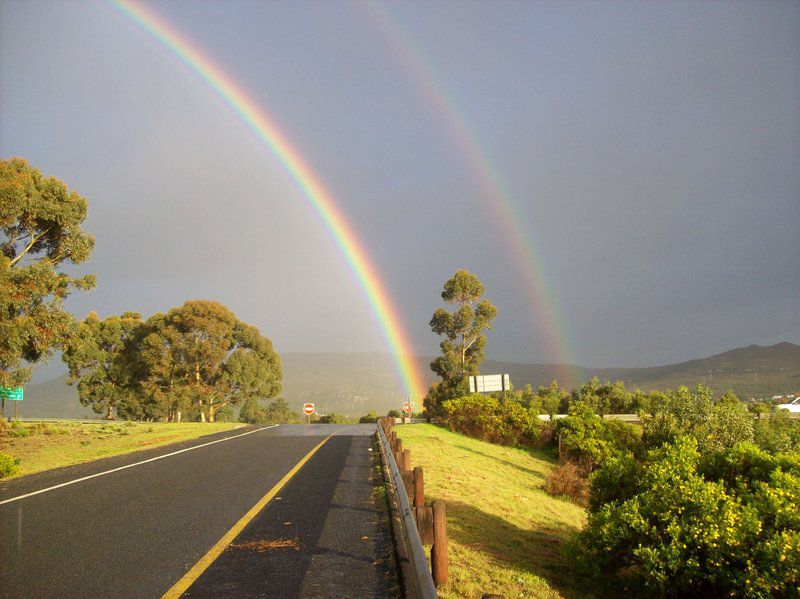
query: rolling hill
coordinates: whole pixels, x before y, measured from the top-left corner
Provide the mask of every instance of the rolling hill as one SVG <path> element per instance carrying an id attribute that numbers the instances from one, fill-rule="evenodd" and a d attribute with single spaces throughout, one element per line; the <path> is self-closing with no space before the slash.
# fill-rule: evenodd
<path id="1" fill-rule="evenodd" d="M 682 385 L 693 387 L 699 384 L 708 385 L 716 394 L 732 388 L 741 398 L 760 398 L 800 390 L 800 346 L 786 342 L 770 346 L 751 345 L 708 357 L 670 365 L 640 368 L 614 368 L 594 369 L 579 367 L 570 367 L 575 381 L 584 382 L 595 376 L 602 380 L 623 380 L 629 388 L 639 387 L 644 390 L 661 390 Z M 508 372 L 517 388 L 529 382 L 534 386 L 546 384 L 558 376 L 559 369 L 551 365 L 522 364 L 503 362 L 486 361 L 482 368 L 484 372 Z"/>
<path id="2" fill-rule="evenodd" d="M 596 376 L 602 380 L 623 380 L 631 388 L 638 387 L 644 390 L 672 388 L 682 385 L 695 386 L 701 383 L 708 385 L 718 394 L 731 387 L 741 398 L 766 397 L 800 390 L 800 346 L 785 342 L 766 347 L 751 345 L 708 357 L 670 365 L 646 368 L 617 368 L 597 369 L 570 367 L 574 379 L 579 384 Z M 282 395 L 296 411 L 306 400 L 317 404 L 318 412 L 325 413 L 335 411 L 355 415 L 363 414 L 372 409 L 383 412 L 400 406 L 405 396 L 397 378 L 391 356 L 383 354 L 288 353 L 282 355 L 284 375 Z M 96 417 L 91 410 L 80 405 L 74 387 L 66 386 L 66 373 L 47 381 L 26 387 L 25 400 L 20 407 L 20 415 L 35 417 Z M 508 373 L 517 389 L 529 383 L 535 388 L 549 383 L 564 370 L 555 365 L 518 363 L 488 360 L 481 366 L 484 373 Z M 416 358 L 421 371 L 429 375 L 425 382 L 431 384 L 436 377 L 427 367 L 432 358 Z"/>

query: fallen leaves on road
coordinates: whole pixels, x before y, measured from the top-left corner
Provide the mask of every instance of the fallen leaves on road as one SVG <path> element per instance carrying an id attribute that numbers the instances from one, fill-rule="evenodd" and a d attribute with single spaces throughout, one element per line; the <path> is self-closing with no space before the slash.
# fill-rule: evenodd
<path id="1" fill-rule="evenodd" d="M 300 550 L 298 539 L 279 539 L 277 540 L 256 540 L 243 543 L 232 544 L 227 548 L 230 550 L 253 551 L 262 552 L 275 549 L 287 549 Z"/>

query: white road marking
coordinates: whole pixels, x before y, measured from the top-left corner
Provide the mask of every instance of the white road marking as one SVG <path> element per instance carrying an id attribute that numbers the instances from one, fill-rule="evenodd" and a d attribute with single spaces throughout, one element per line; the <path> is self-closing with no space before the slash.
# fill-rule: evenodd
<path id="1" fill-rule="evenodd" d="M 84 481 L 155 461 L 196 449 L 234 439 L 279 426 L 276 424 L 232 436 L 227 437 L 176 451 L 131 464 L 76 479 L 36 491 L 4 500 L 0 501 L 0 505 L 9 503 Z"/>

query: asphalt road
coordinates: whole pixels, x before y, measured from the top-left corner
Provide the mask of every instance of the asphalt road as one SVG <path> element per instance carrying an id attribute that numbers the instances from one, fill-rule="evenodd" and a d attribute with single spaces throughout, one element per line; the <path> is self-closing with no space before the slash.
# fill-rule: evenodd
<path id="1" fill-rule="evenodd" d="M 249 431 L 241 429 L 175 445 L 28 476 L 0 484 L 0 597 L 161 597 L 199 561 L 269 490 L 325 437 L 334 434 L 187 589 L 186 597 L 390 597 L 398 594 L 385 501 L 374 491 L 377 483 L 371 435 L 375 425 L 288 425 L 255 432 L 5 503 L 9 499 L 108 470 Z"/>

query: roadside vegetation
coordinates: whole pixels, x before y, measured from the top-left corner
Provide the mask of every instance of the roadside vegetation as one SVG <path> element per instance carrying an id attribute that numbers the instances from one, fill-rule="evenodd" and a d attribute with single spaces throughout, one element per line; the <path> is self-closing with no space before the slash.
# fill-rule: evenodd
<path id="1" fill-rule="evenodd" d="M 137 423 L 131 422 L 115 423 L 99 422 L 95 424 L 68 422 L 43 422 L 23 423 L 16 421 L 9 424 L 0 420 L 0 479 L 4 476 L 24 475 L 93 460 L 193 439 L 206 435 L 243 426 L 236 423 L 216 423 L 212 425 L 196 423 Z M 14 468 L 8 468 L 8 464 L 13 464 Z"/>
<path id="2" fill-rule="evenodd" d="M 800 421 L 779 412 L 756 416 L 730 392 L 714 400 L 710 390 L 700 386 L 695 392 L 684 387 L 655 396 L 640 413 L 640 425 L 602 418 L 588 403 L 573 403 L 567 417 L 543 424 L 514 399 L 472 395 L 445 401 L 440 414 L 443 426 L 415 425 L 397 429 L 415 462 L 424 467 L 427 494 L 447 503 L 452 556 L 450 584 L 444 589 L 445 596 L 481 596 L 486 592 L 517 596 L 548 596 L 556 593 L 579 596 L 616 596 L 622 591 L 633 596 L 799 596 L 800 588 Z"/>
<path id="3" fill-rule="evenodd" d="M 556 462 L 549 451 L 500 446 L 467 437 L 433 425 L 420 424 L 397 427 L 397 433 L 411 452 L 414 465 L 424 467 L 426 501 L 439 500 L 446 502 L 448 529 L 448 542 L 450 583 L 441 590 L 441 596 L 479 598 L 487 593 L 510 597 L 540 597 L 581 596 L 582 592 L 570 571 L 565 546 L 569 539 L 581 529 L 585 521 L 584 509 L 565 498 L 551 497 L 541 487 Z"/>
<path id="4" fill-rule="evenodd" d="M 755 415 L 731 392 L 715 399 L 709 389 L 702 386 L 693 391 L 685 387 L 644 397 L 639 412 L 640 425 L 604 418 L 597 411 L 598 401 L 571 402 L 567 417 L 544 423 L 513 394 L 507 397 L 471 395 L 445 400 L 439 407 L 440 420 L 451 432 L 434 429 L 423 437 L 423 453 L 435 446 L 425 479 L 455 481 L 451 492 L 458 532 L 464 502 L 475 502 L 485 512 L 485 500 L 508 485 L 527 486 L 587 509 L 586 526 L 576 526 L 553 545 L 570 574 L 563 580 L 556 571 L 543 571 L 542 547 L 551 546 L 541 539 L 536 549 L 525 544 L 542 525 L 532 520 L 522 527 L 512 509 L 498 504 L 498 521 L 485 521 L 481 531 L 482 548 L 496 543 L 495 532 L 502 529 L 511 548 L 526 546 L 528 573 L 540 575 L 560 589 L 575 590 L 568 579 L 589 581 L 593 593 L 612 596 L 620 591 L 639 596 L 799 596 L 800 588 L 800 422 L 778 412 Z M 466 467 L 452 466 L 446 458 L 450 436 L 456 432 L 496 444 L 497 449 L 480 451 L 497 459 L 496 452 L 509 445 L 517 467 L 530 455 L 552 460 L 537 472 L 524 466 L 496 478 L 503 469 L 496 463 L 473 464 L 464 454 L 456 457 Z M 399 432 L 408 448 L 417 452 L 416 430 L 426 430 L 412 425 Z M 477 590 L 455 579 L 454 594 L 471 594 Z M 472 560 L 491 570 L 502 563 L 470 555 Z M 489 578 L 506 575 L 470 571 L 468 578 Z M 534 515 L 542 501 L 536 496 L 529 508 Z M 465 450 L 465 440 L 456 445 Z"/>
<path id="5" fill-rule="evenodd" d="M 436 497 L 454 503 L 455 553 L 479 568 L 474 572 L 457 560 L 457 575 L 448 591 L 456 595 L 478 596 L 499 579 L 517 594 L 523 593 L 505 573 L 504 555 L 514 556 L 514 548 L 525 547 L 518 567 L 564 592 L 589 593 L 573 586 L 570 580 L 588 580 L 593 594 L 612 596 L 621 589 L 636 596 L 800 596 L 800 422 L 780 412 L 754 414 L 731 392 L 716 398 L 703 386 L 693 391 L 685 387 L 640 398 L 639 425 L 601 417 L 597 409 L 604 404 L 589 393 L 578 393 L 565 418 L 545 423 L 513 393 L 506 397 L 471 395 L 444 400 L 437 415 L 446 428 L 408 426 L 397 432 L 425 468 L 426 484 L 433 478 Z M 586 507 L 586 521 L 552 534 L 538 518 L 543 509 L 542 493 L 568 501 L 581 515 Z M 466 514 L 478 517 L 482 523 L 472 541 L 491 556 L 470 554 L 474 546 L 463 547 Z M 493 458 L 478 464 L 470 452 Z M 568 576 L 558 567 L 547 569 L 547 563 L 559 564 L 569 571 Z M 522 515 L 511 509 L 526 500 Z M 536 457 L 540 464 L 535 468 L 528 464 Z M 493 516 L 477 512 L 474 503 Z M 545 586 L 531 594 L 544 594 Z"/>
<path id="6" fill-rule="evenodd" d="M 708 386 L 645 393 L 626 389 L 624 383 L 593 380 L 568 393 L 554 381 L 550 386 L 483 395 L 467 394 L 467 376 L 477 374 L 494 312 L 480 298 L 484 289 L 473 275 L 461 270 L 445 284 L 442 299 L 460 306 L 453 314 L 438 308 L 430 323 L 432 331 L 443 336 L 442 355 L 430 365 L 442 380 L 432 386 L 425 400 L 426 412 L 453 432 L 411 426 L 399 433 L 426 468 L 426 481 L 434 479 L 434 494 L 452 504 L 457 575 L 446 592 L 459 596 L 479 596 L 484 592 L 545 595 L 549 587 L 528 591 L 514 586 L 505 569 L 509 560 L 519 565 L 522 572 L 538 576 L 558 590 L 588 594 L 570 581 L 584 580 L 593 593 L 614 596 L 800 596 L 800 422 L 764 403 L 744 404 L 731 390 L 715 398 Z M 585 526 L 577 525 L 560 536 L 553 559 L 563 567 L 548 569 L 547 539 L 536 537 L 542 525 L 537 519 L 520 524 L 520 515 L 501 502 L 489 510 L 493 497 L 509 485 L 522 485 L 588 508 Z M 516 447 L 512 464 L 518 471 L 497 478 L 502 462 L 494 449 L 480 449 L 480 454 L 494 458 L 491 463 L 475 464 L 464 454 L 449 461 L 450 445 L 466 450 L 466 442 L 448 441 L 455 432 L 501 446 Z M 491 557 L 470 554 L 469 566 L 463 565 L 465 530 L 474 525 L 467 513 L 481 521 L 471 549 L 489 550 Z M 537 455 L 553 457 L 542 471 L 521 467 L 525 456 Z M 639 425 L 604 417 L 619 413 L 637 413 Z M 540 514 L 541 499 L 537 495 L 528 512 Z M 514 556 L 517 547 L 524 547 L 519 560 L 498 555 Z M 552 416 L 547 423 L 538 418 L 541 413 Z M 484 585 L 502 580 L 502 587 Z M 553 421 L 556 412 L 567 416 Z"/>

